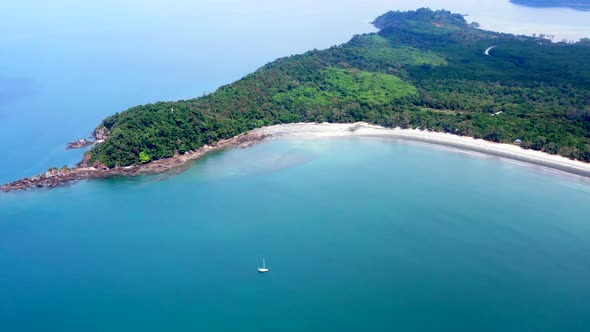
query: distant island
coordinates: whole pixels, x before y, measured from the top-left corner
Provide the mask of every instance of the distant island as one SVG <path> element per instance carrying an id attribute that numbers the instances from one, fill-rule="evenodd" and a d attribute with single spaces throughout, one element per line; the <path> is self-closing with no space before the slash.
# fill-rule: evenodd
<path id="1" fill-rule="evenodd" d="M 590 11 L 590 0 L 511 0 L 509 1 L 515 4 L 531 7 L 565 7 L 575 9 L 575 10 Z"/>
<path id="2" fill-rule="evenodd" d="M 373 23 L 380 32 L 354 36 L 349 42 L 326 49 L 278 59 L 237 81 L 201 98 L 141 105 L 106 118 L 93 132 L 97 142 L 75 169 L 54 169 L 45 174 L 3 186 L 2 190 L 15 190 L 38 186 L 52 186 L 75 179 L 158 172 L 199 156 L 211 149 L 247 144 L 264 139 L 268 134 L 254 134 L 256 128 L 292 123 L 355 123 L 361 121 L 387 128 L 418 129 L 476 138 L 498 143 L 517 144 L 523 149 L 535 150 L 585 162 L 590 162 L 590 46 L 588 38 L 576 43 L 554 43 L 541 37 L 518 36 L 481 30 L 474 24 L 468 24 L 461 15 L 442 10 L 423 9 L 408 12 L 392 11 L 378 17 Z"/>

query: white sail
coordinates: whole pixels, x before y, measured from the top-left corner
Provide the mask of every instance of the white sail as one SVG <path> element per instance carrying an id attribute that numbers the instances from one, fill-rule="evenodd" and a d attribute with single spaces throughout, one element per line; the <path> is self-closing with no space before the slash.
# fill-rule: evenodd
<path id="1" fill-rule="evenodd" d="M 265 258 L 263 258 L 263 263 L 261 269 L 259 266 L 258 271 L 258 272 L 263 273 L 270 271 L 268 270 L 270 269 L 266 268 L 265 262 Z"/>

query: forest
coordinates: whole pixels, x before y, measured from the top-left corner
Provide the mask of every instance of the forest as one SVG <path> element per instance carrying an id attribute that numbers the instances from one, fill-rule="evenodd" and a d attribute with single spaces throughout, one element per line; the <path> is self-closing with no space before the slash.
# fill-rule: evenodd
<path id="1" fill-rule="evenodd" d="M 497 142 L 512 143 L 517 139 L 523 140 L 520 146 L 590 162 L 590 47 L 587 42 L 571 43 L 555 43 L 539 37 L 526 37 L 481 30 L 474 24 L 468 24 L 462 16 L 442 10 L 421 9 L 407 12 L 391 11 L 373 21 L 379 32 L 354 36 L 349 42 L 326 49 L 278 59 L 237 81 L 221 87 L 213 93 L 194 99 L 140 105 L 106 118 L 97 128 L 110 136 L 87 152 L 91 164 L 109 167 L 133 165 L 169 157 L 263 126 L 294 122 L 330 122 L 347 123 L 363 121 L 387 127 L 417 128 L 469 136 Z M 483 52 L 494 45 L 488 56 Z"/>

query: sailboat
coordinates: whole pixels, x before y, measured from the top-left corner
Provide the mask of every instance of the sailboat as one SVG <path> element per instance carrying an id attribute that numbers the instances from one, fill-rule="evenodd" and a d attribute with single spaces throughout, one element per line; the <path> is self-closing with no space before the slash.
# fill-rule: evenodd
<path id="1" fill-rule="evenodd" d="M 259 267 L 258 270 L 259 273 L 265 273 L 269 271 L 268 267 L 267 269 L 265 264 L 265 260 L 263 257 L 262 263 L 263 261 L 262 267 Z"/>

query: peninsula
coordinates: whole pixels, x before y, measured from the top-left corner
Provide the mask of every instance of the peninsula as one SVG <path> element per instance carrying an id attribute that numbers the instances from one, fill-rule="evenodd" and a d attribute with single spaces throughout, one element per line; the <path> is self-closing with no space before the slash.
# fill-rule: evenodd
<path id="1" fill-rule="evenodd" d="M 502 156 L 513 158 L 528 155 L 552 157 L 544 161 L 530 157 L 519 159 L 587 176 L 590 157 L 590 62 L 590 47 L 585 39 L 577 43 L 553 43 L 546 39 L 485 31 L 467 23 L 461 15 L 448 12 L 421 9 L 407 12 L 391 11 L 373 21 L 379 32 L 354 36 L 348 43 L 276 60 L 241 79 L 201 98 L 141 105 L 106 118 L 94 132 L 97 142 L 86 154 L 83 160 L 73 169 L 52 169 L 44 174 L 2 186 L 5 191 L 44 186 L 53 187 L 72 180 L 161 172 L 198 157 L 212 149 L 251 144 L 276 135 L 276 131 L 263 128 L 290 123 L 333 123 L 350 124 L 361 122 L 381 128 L 399 128 L 396 139 L 419 135 L 469 136 L 471 141 L 509 147 L 510 153 Z M 467 148 L 468 143 L 446 145 Z M 446 140 L 431 140 L 430 143 L 445 144 Z M 480 152 L 491 153 L 487 147 Z"/>

